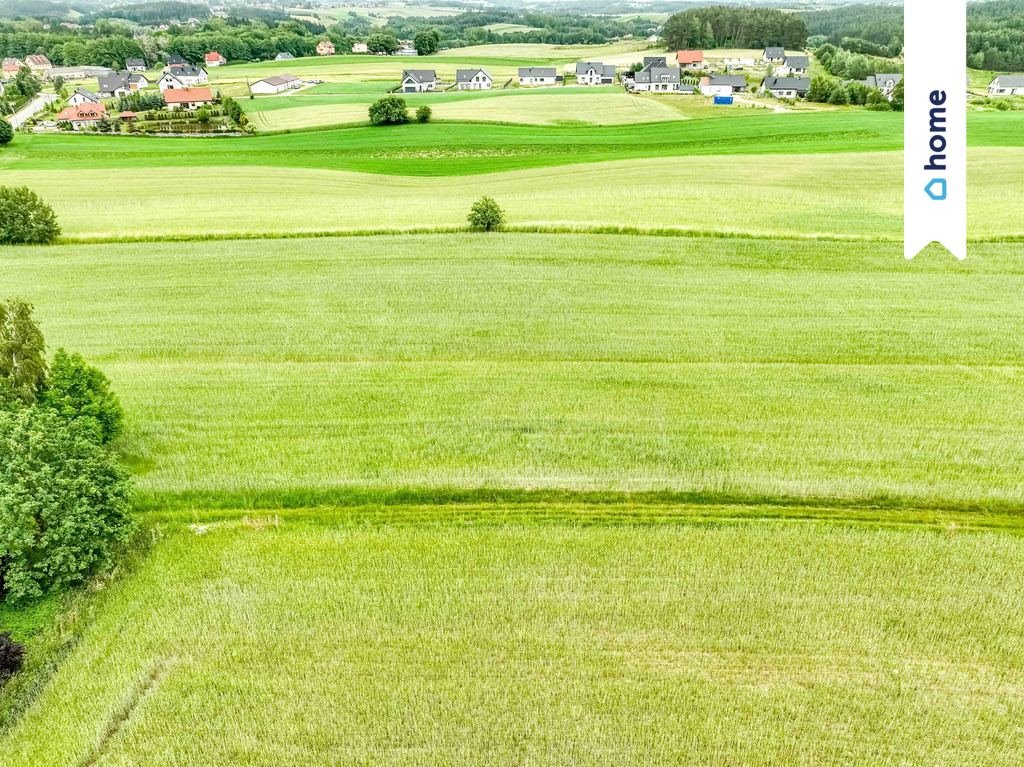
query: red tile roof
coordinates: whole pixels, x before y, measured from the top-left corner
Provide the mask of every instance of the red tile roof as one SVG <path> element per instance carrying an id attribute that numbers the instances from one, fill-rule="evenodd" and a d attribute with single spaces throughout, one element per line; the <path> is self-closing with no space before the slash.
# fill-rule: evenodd
<path id="1" fill-rule="evenodd" d="M 57 115 L 56 119 L 58 122 L 87 121 L 95 121 L 107 116 L 106 109 L 103 104 L 97 104 L 87 103 L 76 106 L 69 106 Z"/>
<path id="2" fill-rule="evenodd" d="M 226 60 L 219 52 L 213 51 L 215 52 L 209 52 L 205 54 L 205 59 L 207 62 L 222 61 Z"/>
<path id="3" fill-rule="evenodd" d="M 683 50 L 677 52 L 677 62 L 681 65 L 693 64 L 698 63 L 703 63 L 704 59 L 703 51 L 695 50 Z"/>
<path id="4" fill-rule="evenodd" d="M 211 89 L 203 87 L 192 88 L 170 89 L 163 92 L 164 99 L 168 105 L 175 104 L 179 104 L 205 102 L 212 102 L 213 98 Z"/>

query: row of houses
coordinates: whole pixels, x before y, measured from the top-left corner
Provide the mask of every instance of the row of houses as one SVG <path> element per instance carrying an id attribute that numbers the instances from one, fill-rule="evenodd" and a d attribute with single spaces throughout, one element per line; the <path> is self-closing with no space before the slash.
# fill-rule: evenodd
<path id="1" fill-rule="evenodd" d="M 78 87 L 68 100 L 68 106 L 55 117 L 57 123 L 68 122 L 75 131 L 94 125 L 100 121 L 111 117 L 102 101 L 100 96 Z M 215 100 L 209 88 L 181 88 L 168 90 L 163 93 L 168 110 L 195 110 L 212 105 Z M 135 112 L 124 111 L 112 116 L 122 120 L 135 120 L 138 116 Z"/>
<path id="2" fill-rule="evenodd" d="M 808 55 L 788 55 L 783 47 L 769 47 L 762 50 L 761 63 L 774 66 L 772 74 L 783 77 L 807 75 L 811 63 Z M 710 70 L 711 68 L 703 50 L 679 50 L 676 55 L 676 62 L 681 68 L 689 70 Z M 723 63 L 726 70 L 739 70 L 757 65 L 754 58 L 731 57 L 725 59 Z"/>

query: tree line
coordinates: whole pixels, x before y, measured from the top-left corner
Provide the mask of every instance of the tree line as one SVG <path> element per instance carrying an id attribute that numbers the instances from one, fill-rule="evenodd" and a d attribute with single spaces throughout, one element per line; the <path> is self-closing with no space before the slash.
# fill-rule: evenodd
<path id="1" fill-rule="evenodd" d="M 802 18 L 797 15 L 767 8 L 722 6 L 688 10 L 674 15 L 665 22 L 661 34 L 669 49 L 733 48 L 761 48 L 773 46 L 801 49 L 807 45 L 808 29 Z"/>
<path id="2" fill-rule="evenodd" d="M 870 5 L 854 5 L 801 13 L 810 34 L 809 43 L 813 48 L 828 43 L 854 54 L 878 57 L 897 57 L 902 54 L 904 43 L 904 15 L 902 6 Z M 972 3 L 968 5 L 967 65 L 973 68 L 1000 71 L 1024 71 L 1024 0 L 992 0 L 984 3 Z"/>

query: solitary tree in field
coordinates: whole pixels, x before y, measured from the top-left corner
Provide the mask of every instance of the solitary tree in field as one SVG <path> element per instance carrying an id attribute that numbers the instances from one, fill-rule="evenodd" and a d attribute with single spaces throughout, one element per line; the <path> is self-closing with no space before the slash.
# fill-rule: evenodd
<path id="1" fill-rule="evenodd" d="M 417 33 L 414 38 L 413 43 L 418 55 L 424 56 L 436 53 L 439 48 L 440 42 L 440 35 L 438 30 L 423 30 Z"/>
<path id="2" fill-rule="evenodd" d="M 0 117 L 0 146 L 8 144 L 14 139 L 14 131 L 10 123 Z"/>
<path id="3" fill-rule="evenodd" d="M 53 210 L 37 195 L 26 187 L 0 187 L 0 244 L 47 244 L 53 242 L 60 233 L 60 228 Z"/>
<path id="4" fill-rule="evenodd" d="M 402 98 L 397 96 L 387 96 L 372 104 L 369 109 L 370 122 L 375 125 L 395 125 L 409 122 L 407 102 Z"/>
<path id="5" fill-rule="evenodd" d="M 419 106 L 416 111 L 416 120 L 420 123 L 426 123 L 430 121 L 432 117 L 432 109 L 426 105 Z"/>
<path id="6" fill-rule="evenodd" d="M 505 224 L 505 213 L 493 198 L 485 196 L 473 204 L 468 219 L 471 228 L 478 231 L 497 231 Z"/>
<path id="7" fill-rule="evenodd" d="M 25 301 L 13 299 L 0 304 L 0 384 L 18 400 L 25 403 L 34 402 L 43 385 L 47 370 L 45 359 L 45 343 L 43 335 L 33 318 L 33 307 Z"/>

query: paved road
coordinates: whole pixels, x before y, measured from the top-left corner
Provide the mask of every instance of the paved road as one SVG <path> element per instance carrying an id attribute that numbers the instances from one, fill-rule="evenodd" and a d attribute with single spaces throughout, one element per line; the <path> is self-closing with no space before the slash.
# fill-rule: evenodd
<path id="1" fill-rule="evenodd" d="M 6 118 L 13 128 L 18 128 L 29 119 L 37 113 L 41 111 L 49 104 L 58 99 L 55 94 L 45 94 L 40 94 L 27 104 L 21 109 Z"/>

